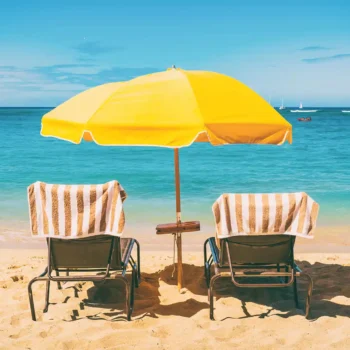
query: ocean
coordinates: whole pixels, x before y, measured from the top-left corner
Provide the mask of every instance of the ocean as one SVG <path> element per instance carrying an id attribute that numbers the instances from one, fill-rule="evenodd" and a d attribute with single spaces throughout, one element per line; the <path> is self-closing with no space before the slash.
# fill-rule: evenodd
<path id="1" fill-rule="evenodd" d="M 319 225 L 350 225 L 350 115 L 341 111 L 347 108 L 319 108 L 317 113 L 291 113 L 289 107 L 281 113 L 293 126 L 293 143 L 280 146 L 260 145 L 231 145 L 214 147 L 209 144 L 196 144 L 180 150 L 181 187 L 183 220 L 200 220 L 203 226 L 214 231 L 214 225 L 211 205 L 219 195 L 225 192 L 247 193 L 288 192 L 305 191 L 320 204 Z M 38 180 L 50 183 L 76 184 L 81 183 L 103 183 L 116 178 L 128 192 L 128 198 L 125 203 L 126 216 L 129 229 L 146 229 L 151 232 L 158 223 L 175 222 L 175 203 L 173 153 L 171 149 L 147 147 L 102 147 L 92 143 L 72 144 L 58 139 L 40 137 L 41 118 L 51 108 L 0 108 L 0 228 L 13 229 L 29 229 L 26 189 L 28 185 Z M 312 123 L 299 123 L 296 118 L 312 116 Z"/>

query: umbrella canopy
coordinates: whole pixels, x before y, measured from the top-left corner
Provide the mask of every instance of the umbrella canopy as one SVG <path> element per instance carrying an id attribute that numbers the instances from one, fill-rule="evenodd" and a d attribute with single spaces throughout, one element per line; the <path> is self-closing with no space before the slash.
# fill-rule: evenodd
<path id="1" fill-rule="evenodd" d="M 292 142 L 292 126 L 262 98 L 252 90 L 235 79 L 218 73 L 202 71 L 187 71 L 180 69 L 170 69 L 164 72 L 142 76 L 123 83 L 109 83 L 88 90 L 77 95 L 48 113 L 43 117 L 41 135 L 52 136 L 76 143 L 80 143 L 83 137 L 87 140 L 93 139 L 99 145 L 128 145 L 178 147 L 188 146 L 197 141 L 207 141 L 214 145 L 239 143 L 280 144 L 287 140 Z"/>
<path id="2" fill-rule="evenodd" d="M 126 82 L 104 84 L 80 93 L 48 113 L 42 119 L 41 135 L 55 137 L 75 143 L 80 143 L 82 139 L 95 142 L 100 145 L 119 146 L 158 146 L 174 148 L 176 196 L 176 222 L 175 229 L 178 258 L 178 288 L 181 289 L 183 277 L 182 268 L 182 248 L 180 224 L 181 220 L 179 162 L 179 148 L 190 145 L 194 142 L 209 142 L 214 145 L 233 144 L 281 144 L 285 141 L 292 142 L 292 126 L 262 98 L 252 90 L 240 82 L 232 78 L 218 73 L 202 71 L 186 71 L 181 69 L 171 68 L 166 71 L 142 76 Z"/>

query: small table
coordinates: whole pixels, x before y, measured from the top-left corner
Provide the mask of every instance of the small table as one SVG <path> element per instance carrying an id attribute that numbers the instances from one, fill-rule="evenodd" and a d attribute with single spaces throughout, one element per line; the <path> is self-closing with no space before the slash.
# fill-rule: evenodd
<path id="1" fill-rule="evenodd" d="M 156 233 L 160 235 L 161 234 L 176 234 L 177 255 L 178 277 L 178 286 L 179 290 L 182 288 L 183 282 L 182 254 L 182 243 L 181 234 L 184 232 L 193 232 L 200 231 L 200 221 L 190 221 L 186 222 L 180 222 L 176 223 L 160 224 L 156 226 Z"/>
<path id="2" fill-rule="evenodd" d="M 180 232 L 191 232 L 200 231 L 200 222 L 198 221 L 187 221 L 189 222 L 172 223 L 164 224 L 160 224 L 156 226 L 156 233 L 159 234 L 174 234 Z"/>

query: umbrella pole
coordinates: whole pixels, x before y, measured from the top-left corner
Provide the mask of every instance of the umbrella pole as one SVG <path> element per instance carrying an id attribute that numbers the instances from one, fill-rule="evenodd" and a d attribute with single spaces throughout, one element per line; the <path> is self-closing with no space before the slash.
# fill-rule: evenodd
<path id="1" fill-rule="evenodd" d="M 179 157 L 179 149 L 175 147 L 174 152 L 175 175 L 176 197 L 176 220 L 177 224 L 181 223 L 181 213 L 180 190 L 180 180 Z M 182 257 L 182 241 L 181 232 L 176 232 L 177 255 L 177 261 L 178 289 L 181 290 L 183 284 L 183 280 Z"/>

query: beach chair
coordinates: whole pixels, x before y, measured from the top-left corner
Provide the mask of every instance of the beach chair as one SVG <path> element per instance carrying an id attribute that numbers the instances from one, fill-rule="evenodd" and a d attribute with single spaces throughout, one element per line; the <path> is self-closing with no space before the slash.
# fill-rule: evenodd
<path id="1" fill-rule="evenodd" d="M 223 278 L 231 280 L 236 287 L 247 288 L 293 287 L 295 306 L 299 307 L 297 284 L 297 277 L 305 277 L 308 282 L 305 311 L 305 318 L 309 317 L 313 283 L 311 276 L 303 272 L 296 264 L 294 258 L 294 247 L 296 236 L 307 238 L 313 238 L 319 206 L 305 193 L 288 193 L 284 194 L 224 194 L 219 197 L 212 207 L 216 224 L 216 237 L 211 237 L 204 242 L 204 268 L 210 306 L 210 319 L 214 320 L 214 294 L 215 284 L 218 280 Z M 211 277 L 211 269 L 212 265 L 215 274 Z"/>
<path id="2" fill-rule="evenodd" d="M 127 319 L 131 320 L 134 303 L 134 290 L 140 282 L 140 245 L 134 238 L 121 238 L 125 222 L 123 203 L 126 197 L 126 193 L 117 181 L 112 181 L 102 185 L 53 185 L 37 182 L 28 187 L 28 197 L 30 212 L 31 233 L 33 237 L 42 237 L 47 240 L 48 252 L 47 266 L 42 274 L 32 279 L 28 285 L 29 300 L 32 318 L 35 322 L 36 318 L 32 289 L 34 283 L 40 281 L 46 282 L 46 296 L 44 312 L 48 311 L 49 304 L 50 282 L 57 282 L 59 290 L 62 282 L 90 281 L 98 284 L 110 280 L 121 280 L 125 286 Z M 136 262 L 131 254 L 135 246 L 137 251 Z M 90 302 L 89 305 L 102 306 L 102 304 Z"/>

